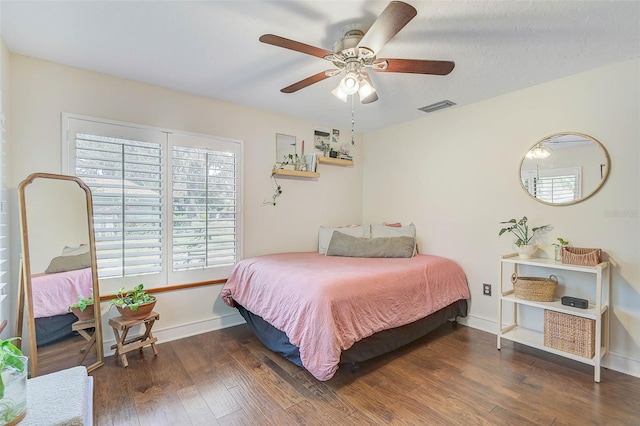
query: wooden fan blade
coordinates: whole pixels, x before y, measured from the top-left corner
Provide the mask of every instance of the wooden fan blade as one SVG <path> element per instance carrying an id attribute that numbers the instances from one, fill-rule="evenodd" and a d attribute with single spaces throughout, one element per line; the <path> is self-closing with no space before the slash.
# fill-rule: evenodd
<path id="1" fill-rule="evenodd" d="M 455 63 L 450 61 L 426 60 L 400 59 L 385 59 L 376 59 L 376 63 L 387 61 L 387 67 L 385 68 L 372 67 L 373 71 L 380 72 L 416 73 L 421 74 L 447 75 L 454 69 Z"/>
<path id="2" fill-rule="evenodd" d="M 370 49 L 376 54 L 380 51 L 385 44 L 390 40 L 412 19 L 417 15 L 416 9 L 412 6 L 406 3 L 398 1 L 392 1 L 383 11 L 359 42 L 358 47 L 364 47 Z"/>
<path id="3" fill-rule="evenodd" d="M 302 80 L 282 89 L 281 88 L 281 92 L 286 93 L 292 93 L 309 86 L 313 84 L 321 81 L 330 77 L 325 70 L 321 72 Z"/>
<path id="4" fill-rule="evenodd" d="M 325 56 L 334 54 L 333 52 L 319 48 L 299 42 L 278 36 L 271 34 L 264 34 L 258 40 L 264 43 L 292 50 L 310 55 L 324 59 Z"/>

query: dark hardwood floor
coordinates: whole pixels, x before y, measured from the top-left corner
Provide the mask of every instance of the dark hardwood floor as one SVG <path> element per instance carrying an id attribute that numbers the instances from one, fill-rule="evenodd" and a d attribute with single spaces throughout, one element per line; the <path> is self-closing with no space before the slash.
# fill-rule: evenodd
<path id="1" fill-rule="evenodd" d="M 391 424 L 445 425 L 640 425 L 640 379 L 605 369 L 600 383 L 593 382 L 593 369 L 589 366 L 508 342 L 498 352 L 494 335 L 466 327 L 445 325 L 430 335 L 406 347 L 361 364 L 359 372 L 353 373 L 343 366 L 331 381 L 319 382 L 307 372 L 270 352 L 243 325 L 157 345 L 159 356 L 155 358 L 150 347 L 128 354 L 129 367 L 125 369 L 112 357 L 107 357 L 103 366 L 90 374 L 95 378 L 94 409 L 97 425 L 383 425 Z"/>
<path id="2" fill-rule="evenodd" d="M 82 357 L 80 351 L 86 347 L 87 341 L 79 335 L 75 335 L 45 346 L 38 347 L 38 375 L 41 375 L 80 365 L 89 366 L 97 362 L 97 352 L 94 344 L 91 348 L 86 357 Z"/>

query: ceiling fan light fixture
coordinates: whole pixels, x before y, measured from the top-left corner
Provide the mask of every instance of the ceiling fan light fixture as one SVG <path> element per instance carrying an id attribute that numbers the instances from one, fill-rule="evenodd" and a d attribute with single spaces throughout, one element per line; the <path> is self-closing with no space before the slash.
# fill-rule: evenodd
<path id="1" fill-rule="evenodd" d="M 358 93 L 361 103 L 369 103 L 377 100 L 376 90 L 371 83 L 370 79 L 366 73 L 362 73 L 359 86 Z"/>
<path id="2" fill-rule="evenodd" d="M 343 91 L 341 87 L 341 84 L 339 84 L 331 93 L 336 97 L 341 100 L 341 101 L 346 102 L 348 98 L 348 94 Z"/>
<path id="3" fill-rule="evenodd" d="M 527 152 L 526 157 L 526 158 L 531 159 L 544 159 L 550 156 L 551 152 L 547 149 L 546 149 L 542 143 L 538 143 L 534 148 Z"/>
<path id="4" fill-rule="evenodd" d="M 342 90 L 348 95 L 352 95 L 359 91 L 359 76 L 354 72 L 348 72 L 345 76 L 341 81 L 340 86 Z"/>
<path id="5" fill-rule="evenodd" d="M 376 91 L 374 90 L 369 96 L 362 98 L 364 97 L 360 97 L 360 102 L 363 104 L 368 104 L 374 102 L 378 100 L 378 97 Z"/>

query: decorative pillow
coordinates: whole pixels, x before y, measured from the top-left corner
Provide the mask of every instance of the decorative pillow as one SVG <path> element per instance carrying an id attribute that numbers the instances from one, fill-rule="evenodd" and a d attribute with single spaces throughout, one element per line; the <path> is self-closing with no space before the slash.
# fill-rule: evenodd
<path id="1" fill-rule="evenodd" d="M 390 223 L 383 222 L 383 225 L 390 227 L 400 227 L 403 225 L 400 222 Z"/>
<path id="2" fill-rule="evenodd" d="M 69 256 L 82 254 L 89 253 L 90 248 L 88 244 L 80 244 L 80 245 L 76 247 L 72 247 L 66 246 L 64 247 L 62 252 L 62 256 Z"/>
<path id="3" fill-rule="evenodd" d="M 379 224 L 370 224 L 371 232 L 371 238 L 390 237 L 406 236 L 413 237 L 415 241 L 416 233 L 416 229 L 414 224 L 410 223 L 409 225 L 397 227 Z M 417 254 L 417 243 L 414 249 L 414 255 Z"/>
<path id="4" fill-rule="evenodd" d="M 370 225 L 356 225 L 358 226 L 336 227 L 328 227 L 320 226 L 318 237 L 318 252 L 325 255 L 334 231 L 338 231 L 341 233 L 352 236 L 357 237 L 370 238 Z"/>
<path id="5" fill-rule="evenodd" d="M 355 237 L 338 232 L 334 232 L 327 250 L 326 256 L 362 257 L 367 258 L 410 258 L 414 256 L 415 238 L 407 236 L 371 238 L 363 238 Z"/>
<path id="6" fill-rule="evenodd" d="M 69 256 L 61 256 L 53 258 L 49 265 L 45 271 L 46 274 L 71 271 L 86 268 L 91 267 L 91 258 L 90 253 L 86 253 L 82 254 Z"/>

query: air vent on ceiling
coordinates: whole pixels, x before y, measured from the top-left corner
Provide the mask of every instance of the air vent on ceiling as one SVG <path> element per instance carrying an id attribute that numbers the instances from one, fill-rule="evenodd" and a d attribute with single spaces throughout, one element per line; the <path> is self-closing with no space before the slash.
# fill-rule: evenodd
<path id="1" fill-rule="evenodd" d="M 426 113 L 430 113 L 438 110 L 450 107 L 455 105 L 457 104 L 449 100 L 444 100 L 430 105 L 419 108 L 419 110 L 420 110 Z"/>

